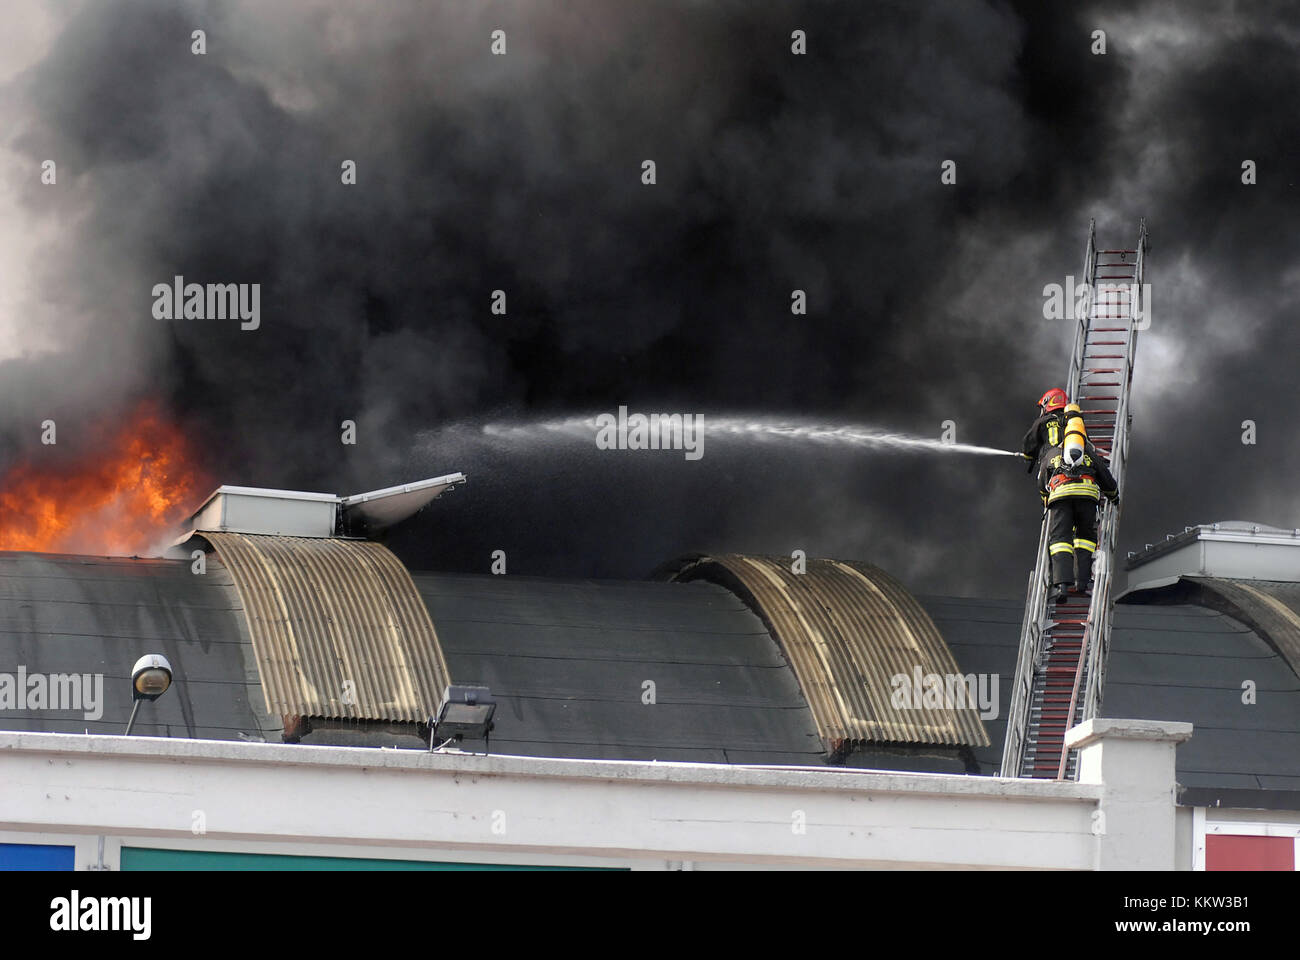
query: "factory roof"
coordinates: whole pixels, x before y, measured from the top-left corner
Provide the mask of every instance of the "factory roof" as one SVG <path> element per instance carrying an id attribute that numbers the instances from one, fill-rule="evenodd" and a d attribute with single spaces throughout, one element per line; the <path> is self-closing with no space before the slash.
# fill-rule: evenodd
<path id="1" fill-rule="evenodd" d="M 415 572 L 410 581 L 429 612 L 452 678 L 489 685 L 499 701 L 492 751 L 532 756 L 786 764 L 825 764 L 829 753 L 799 680 L 777 640 L 742 596 L 718 583 L 618 582 Z M 248 618 L 231 573 L 216 556 L 198 576 L 187 561 L 0 553 L 0 672 L 103 674 L 103 701 L 98 712 L 5 707 L 0 713 L 3 728 L 63 732 L 120 733 L 130 709 L 129 670 L 138 656 L 156 651 L 168 656 L 176 673 L 173 691 L 142 710 L 135 729 L 139 734 L 226 740 L 280 740 L 282 717 L 268 710 Z M 1176 587 L 1127 595 L 1117 606 L 1104 708 L 1106 715 L 1193 722 L 1196 735 L 1178 752 L 1178 779 L 1192 796 L 1246 790 L 1263 806 L 1300 787 L 1300 687 L 1284 627 L 1300 606 L 1300 585 L 1235 581 L 1227 584 L 1187 578 Z M 868 743 L 844 759 L 848 766 L 943 772 L 997 773 L 1023 607 L 1019 599 L 918 598 L 960 671 L 999 677 L 997 715 L 984 721 L 990 744 L 962 746 Z M 306 742 L 419 746 L 413 731 L 374 730 L 358 723 L 357 728 L 314 731 Z"/>

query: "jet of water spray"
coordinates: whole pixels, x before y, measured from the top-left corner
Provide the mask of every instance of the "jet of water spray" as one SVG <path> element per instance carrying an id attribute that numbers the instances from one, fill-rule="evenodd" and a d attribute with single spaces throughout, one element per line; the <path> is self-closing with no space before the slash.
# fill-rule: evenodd
<path id="1" fill-rule="evenodd" d="M 988 447 L 944 441 L 931 438 L 920 438 L 858 425 L 830 425 L 801 421 L 761 419 L 753 420 L 731 417 L 706 419 L 705 425 L 711 440 L 719 435 L 760 440 L 780 439 L 811 442 L 821 444 L 846 444 L 851 446 L 986 455 L 1004 455 L 1019 456 L 1018 453 Z"/>
<path id="2" fill-rule="evenodd" d="M 991 456 L 1021 456 L 1018 452 L 928 438 L 914 437 L 861 425 L 848 424 L 838 425 L 799 419 L 777 418 L 716 417 L 705 415 L 702 421 L 703 437 L 712 442 L 727 439 L 754 442 L 803 442 L 826 446 L 842 446 L 918 452 L 961 453 Z M 489 423 L 481 428 L 484 436 L 522 442 L 568 437 L 575 440 L 593 441 L 599 428 L 596 416 L 574 416 L 527 423 Z"/>

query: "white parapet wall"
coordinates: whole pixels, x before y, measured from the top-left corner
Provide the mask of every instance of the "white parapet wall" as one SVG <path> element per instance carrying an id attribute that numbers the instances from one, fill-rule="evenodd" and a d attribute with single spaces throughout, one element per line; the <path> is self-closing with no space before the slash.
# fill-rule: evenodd
<path id="1" fill-rule="evenodd" d="M 1079 783 L 1100 785 L 1104 791 L 1096 815 L 1099 825 L 1098 869 L 1173 870 L 1176 866 L 1176 796 L 1174 747 L 1192 737 L 1192 723 L 1103 719 L 1097 717 L 1067 731 L 1065 745 L 1079 750 Z"/>
<path id="2" fill-rule="evenodd" d="M 107 837 L 110 853 L 124 845 L 178 849 L 476 862 L 593 865 L 650 869 L 741 866 L 798 868 L 1083 869 L 1138 867 L 1173 868 L 1173 750 L 1188 725 L 1125 721 L 1123 728 L 1093 728 L 1079 766 L 1090 782 L 1059 782 L 819 768 L 547 759 L 399 750 L 56 734 L 0 732 L 0 830 L 8 841 L 77 843 L 79 866 L 93 866 L 87 838 Z M 1120 832 L 1108 846 L 1107 825 Z"/>

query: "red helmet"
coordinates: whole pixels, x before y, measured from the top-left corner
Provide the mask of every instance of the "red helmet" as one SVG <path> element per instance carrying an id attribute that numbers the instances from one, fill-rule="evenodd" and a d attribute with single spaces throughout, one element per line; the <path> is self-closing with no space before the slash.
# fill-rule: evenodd
<path id="1" fill-rule="evenodd" d="M 1054 388 L 1049 390 L 1042 396 L 1038 402 L 1039 407 L 1046 412 L 1051 412 L 1065 407 L 1068 401 L 1066 393 L 1062 389 Z"/>

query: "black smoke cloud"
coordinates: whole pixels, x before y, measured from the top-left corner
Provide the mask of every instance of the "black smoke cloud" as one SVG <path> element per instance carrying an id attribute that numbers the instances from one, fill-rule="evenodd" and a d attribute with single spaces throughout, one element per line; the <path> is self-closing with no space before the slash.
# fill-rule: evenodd
<path id="1" fill-rule="evenodd" d="M 1153 328 L 1139 346 L 1124 547 L 1200 521 L 1244 517 L 1295 526 L 1289 417 L 1293 394 L 1297 129 L 1295 15 L 1257 6 L 1240 22 L 1182 5 L 601 3 L 207 4 L 115 2 L 75 7 L 45 57 L 10 81 L 3 100 L 7 147 L 32 164 L 58 159 L 60 187 L 22 187 L 20 217 L 62 226 L 33 282 L 56 310 L 57 353 L 8 359 L 0 367 L 5 455 L 31 453 L 35 422 L 52 415 L 74 424 L 147 395 L 165 395 L 222 482 L 349 492 L 460 469 L 472 482 L 393 535 L 392 545 L 412 566 L 483 571 L 497 548 L 518 574 L 635 577 L 684 550 L 794 551 L 875 561 L 924 592 L 1019 594 L 1032 561 L 1040 509 L 1028 477 L 1009 459 L 835 453 L 796 445 L 708 443 L 709 414 L 747 412 L 863 422 L 934 437 L 952 419 L 962 441 L 1014 448 L 1041 391 L 1063 378 L 1070 331 L 1042 318 L 1042 286 L 1078 273 L 1089 217 L 1108 246 L 1132 245 L 1139 215 L 1152 227 Z M 600 453 L 578 444 L 491 445 L 452 425 L 602 411 L 705 413 L 706 456 L 696 463 L 672 453 Z M 262 326 L 152 318 L 152 286 L 179 274 L 192 281 L 261 283 Z M 1259 444 L 1239 444 L 1241 420 L 1257 420 Z M 790 292 L 807 290 L 809 315 L 791 316 Z M 1240 185 L 1241 160 L 1257 161 L 1259 185 Z M 339 443 L 342 420 L 358 422 L 358 445 Z M 789 53 L 793 29 L 807 31 L 808 55 Z M 940 184 L 940 163 L 957 161 L 958 185 Z M 193 29 L 207 31 L 207 55 L 190 54 Z M 506 31 L 508 55 L 489 54 L 494 29 Z M 357 185 L 339 183 L 343 160 L 357 162 Z M 507 316 L 488 310 L 495 289 L 507 291 Z M 640 183 L 644 159 L 656 160 L 658 184 Z M 1090 53 L 1095 29 L 1107 30 L 1107 55 Z"/>

